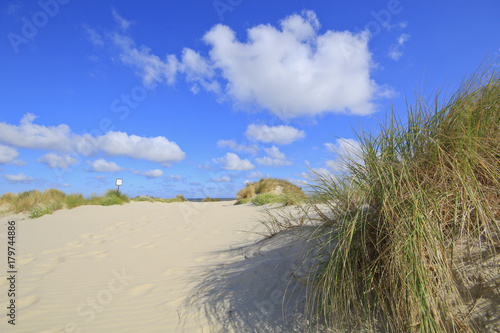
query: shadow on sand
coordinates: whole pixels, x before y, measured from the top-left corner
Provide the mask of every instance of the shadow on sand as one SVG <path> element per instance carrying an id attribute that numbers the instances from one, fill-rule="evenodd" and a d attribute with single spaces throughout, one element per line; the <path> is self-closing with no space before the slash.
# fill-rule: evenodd
<path id="1" fill-rule="evenodd" d="M 306 239 L 314 228 L 310 227 L 301 227 L 282 232 L 270 238 L 264 239 L 254 244 L 233 248 L 227 251 L 214 254 L 227 256 L 228 260 L 221 264 L 202 267 L 201 281 L 190 281 L 195 284 L 188 299 L 188 307 L 192 313 L 189 320 L 207 321 L 211 332 L 293 332 L 306 330 L 308 324 L 304 317 L 306 302 L 306 285 L 307 269 L 303 261 L 314 248 L 314 243 Z"/>

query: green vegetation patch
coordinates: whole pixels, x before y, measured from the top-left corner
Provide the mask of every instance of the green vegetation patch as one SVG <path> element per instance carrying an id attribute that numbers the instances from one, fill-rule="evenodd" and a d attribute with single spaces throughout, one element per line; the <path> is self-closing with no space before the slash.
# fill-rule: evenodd
<path id="1" fill-rule="evenodd" d="M 293 204 L 300 201 L 306 197 L 301 188 L 287 181 L 274 178 L 264 178 L 259 181 L 247 184 L 245 188 L 241 189 L 237 194 L 237 200 L 236 204 L 240 204 L 248 202 L 252 202 L 258 205 L 262 205 L 268 203 L 274 203 Z"/>

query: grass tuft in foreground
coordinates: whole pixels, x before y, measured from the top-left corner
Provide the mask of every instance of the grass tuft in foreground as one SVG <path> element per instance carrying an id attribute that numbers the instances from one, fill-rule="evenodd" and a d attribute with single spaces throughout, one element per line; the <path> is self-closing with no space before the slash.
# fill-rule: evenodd
<path id="1" fill-rule="evenodd" d="M 312 287 L 309 299 L 311 308 L 317 317 L 331 326 L 341 323 L 345 330 L 359 328 L 392 332 L 464 332 L 478 330 L 466 311 L 458 312 L 465 296 L 458 289 L 464 278 L 460 272 L 454 269 L 461 260 L 474 262 L 481 277 L 481 261 L 499 245 L 500 191 L 500 75 L 477 72 L 467 80 L 449 100 L 439 105 L 436 95 L 434 105 L 419 97 L 414 105 L 408 106 L 407 124 L 397 118 L 394 112 L 387 125 L 381 125 L 379 135 L 362 133 L 357 137 L 362 144 L 361 160 L 345 160 L 346 174 L 333 177 L 317 173 L 315 184 L 310 185 L 321 203 L 316 205 L 321 224 L 312 238 L 318 242 L 319 258 L 326 258 L 311 271 Z M 457 251 L 461 245 L 478 251 Z"/>

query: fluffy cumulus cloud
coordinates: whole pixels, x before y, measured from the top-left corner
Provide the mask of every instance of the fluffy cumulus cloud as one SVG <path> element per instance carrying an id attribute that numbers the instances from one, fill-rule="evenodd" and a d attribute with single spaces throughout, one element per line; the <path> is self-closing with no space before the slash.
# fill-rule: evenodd
<path id="1" fill-rule="evenodd" d="M 290 144 L 297 140 L 305 137 L 304 131 L 295 129 L 294 127 L 284 125 L 276 126 L 271 127 L 266 125 L 262 125 L 250 124 L 245 132 L 245 136 L 250 140 L 266 143 L 271 143 L 283 145 Z"/>
<path id="2" fill-rule="evenodd" d="M 154 178 L 158 178 L 163 176 L 164 174 L 164 172 L 160 169 L 156 169 L 144 171 L 145 172 L 131 169 L 131 171 L 135 174 L 142 175 L 146 177 L 151 179 Z"/>
<path id="3" fill-rule="evenodd" d="M 23 173 L 20 173 L 16 175 L 8 175 L 10 174 L 4 175 L 4 178 L 8 181 L 12 183 L 29 183 L 35 180 L 34 179 L 34 178 L 27 176 Z"/>
<path id="4" fill-rule="evenodd" d="M 103 159 L 98 159 L 91 163 L 92 169 L 87 171 L 102 172 L 112 172 L 110 173 L 121 171 L 125 169 L 121 167 L 119 167 L 116 163 L 112 162 L 109 162 Z"/>
<path id="5" fill-rule="evenodd" d="M 279 149 L 275 146 L 270 147 L 272 148 L 264 148 L 264 149 L 268 156 L 260 158 L 255 158 L 256 162 L 260 164 L 260 165 L 267 166 L 277 167 L 282 166 L 292 165 L 293 163 L 287 160 L 285 154 L 279 151 Z"/>
<path id="6" fill-rule="evenodd" d="M 227 176 L 221 176 L 223 177 L 215 178 L 214 178 L 209 181 L 219 183 L 224 183 L 231 182 L 231 178 Z"/>
<path id="7" fill-rule="evenodd" d="M 255 171 L 251 173 L 247 176 L 247 178 L 254 179 L 261 179 L 265 177 L 265 176 L 262 172 L 258 171 Z"/>
<path id="8" fill-rule="evenodd" d="M 168 165 L 174 162 L 179 162 L 185 158 L 185 154 L 176 143 L 162 136 L 152 137 L 143 137 L 122 132 L 115 132 L 111 131 L 101 136 L 79 135 L 72 133 L 68 125 L 63 124 L 56 126 L 46 126 L 35 124 L 36 115 L 28 113 L 21 120 L 19 126 L 0 122 L 0 144 L 4 143 L 15 147 L 56 151 L 64 153 L 72 153 L 83 156 L 102 154 L 109 156 L 122 156 L 150 161 Z M 49 160 L 59 165 L 65 164 L 59 157 L 59 162 L 55 162 L 55 155 L 51 155 L 39 161 L 49 165 Z M 66 158 L 66 163 L 72 163 L 71 159 Z"/>
<path id="9" fill-rule="evenodd" d="M 254 145 L 243 145 L 239 144 L 234 140 L 220 140 L 217 142 L 217 146 L 221 148 L 226 147 L 227 147 L 234 151 L 239 152 L 246 152 L 255 155 L 259 152 L 259 150 L 258 146 Z"/>
<path id="10" fill-rule="evenodd" d="M 281 21 L 279 28 L 266 23 L 248 28 L 246 41 L 239 41 L 231 27 L 220 24 L 213 27 L 203 36 L 203 40 L 210 48 L 208 55 L 204 56 L 193 50 L 187 48 L 183 49 L 180 59 L 175 55 L 169 55 L 163 59 L 153 54 L 147 46 L 137 46 L 132 39 L 122 34 L 114 33 L 109 40 L 119 49 L 121 62 L 133 67 L 146 84 L 151 85 L 164 82 L 168 84 L 174 84 L 178 73 L 183 74 L 188 82 L 193 84 L 192 90 L 196 93 L 200 87 L 230 99 L 238 106 L 255 105 L 281 118 L 287 119 L 303 116 L 312 116 L 327 112 L 344 112 L 361 115 L 373 113 L 373 100 L 378 87 L 370 76 L 370 69 L 374 66 L 368 46 L 369 32 L 354 33 L 347 31 L 328 30 L 323 33 L 319 32 L 320 24 L 314 11 L 304 11 L 301 15 L 295 14 L 287 17 Z"/>
<path id="11" fill-rule="evenodd" d="M 77 159 L 67 154 L 60 155 L 55 153 L 48 153 L 38 159 L 37 158 L 37 162 L 45 164 L 49 167 L 51 168 L 55 168 L 66 169 L 70 167 L 79 163 Z"/>
<path id="12" fill-rule="evenodd" d="M 71 151 L 72 147 L 71 133 L 70 129 L 67 125 L 63 124 L 56 126 L 45 126 L 34 124 L 33 122 L 37 117 L 30 112 L 22 117 L 19 125 L 13 125 L 5 123 L 0 123 L 0 143 L 4 143 L 19 148 L 26 148 L 52 150 L 62 151 L 67 152 Z"/>
<path id="13" fill-rule="evenodd" d="M 338 138 L 335 143 L 324 143 L 327 150 L 337 155 L 335 159 L 327 161 L 327 165 L 334 171 L 338 171 L 343 170 L 343 163 L 348 160 L 353 161 L 357 163 L 362 163 L 361 155 L 362 151 L 361 145 L 357 140 L 352 139 Z"/>
<path id="14" fill-rule="evenodd" d="M 136 159 L 142 159 L 154 162 L 165 163 L 181 161 L 185 157 L 185 153 L 180 149 L 176 143 L 172 142 L 161 136 L 149 138 L 132 135 L 122 132 L 108 132 L 105 135 L 90 139 L 95 149 L 101 151 L 107 155 L 112 156 L 124 156 Z"/>
<path id="15" fill-rule="evenodd" d="M 11 147 L 6 146 L 0 144 L 0 164 L 4 164 L 8 163 L 13 162 L 16 157 L 20 155 L 19 154 L 17 150 Z"/>
<path id="16" fill-rule="evenodd" d="M 242 159 L 237 155 L 233 153 L 226 153 L 225 157 L 220 158 L 212 160 L 218 164 L 223 164 L 223 169 L 229 170 L 240 171 L 251 170 L 255 168 L 255 167 L 250 161 L 246 159 Z"/>

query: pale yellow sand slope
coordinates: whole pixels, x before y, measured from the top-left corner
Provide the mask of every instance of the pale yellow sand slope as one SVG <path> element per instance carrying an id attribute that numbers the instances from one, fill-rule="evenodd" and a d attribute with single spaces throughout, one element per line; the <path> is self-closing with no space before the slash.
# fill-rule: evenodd
<path id="1" fill-rule="evenodd" d="M 34 220 L 15 215 L 0 217 L 0 234 L 2 245 L 0 256 L 0 307 L 6 310 L 7 298 L 5 239 L 7 220 L 14 218 L 17 223 L 17 308 L 16 326 L 8 325 L 6 316 L 0 320 L 0 332 L 201 332 L 224 331 L 253 332 L 295 330 L 294 304 L 282 308 L 283 293 L 288 284 L 284 282 L 290 275 L 300 243 L 289 249 L 290 238 L 285 234 L 278 239 L 256 243 L 262 236 L 246 232 L 250 230 L 259 231 L 259 208 L 246 205 L 234 206 L 232 202 L 202 203 L 173 203 L 169 204 L 142 202 L 110 207 L 84 206 L 69 210 L 61 210 Z M 303 305 L 303 293 L 291 292 L 290 303 Z"/>

